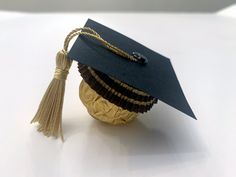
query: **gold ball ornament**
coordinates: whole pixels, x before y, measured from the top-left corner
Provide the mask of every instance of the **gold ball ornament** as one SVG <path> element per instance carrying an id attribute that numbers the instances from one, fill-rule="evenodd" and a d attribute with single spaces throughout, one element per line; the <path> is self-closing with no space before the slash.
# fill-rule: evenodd
<path id="1" fill-rule="evenodd" d="M 88 113 L 94 118 L 103 122 L 104 122 L 115 125 L 125 124 L 131 121 L 136 118 L 138 114 L 134 112 L 131 112 L 120 107 L 112 103 L 105 99 L 94 91 L 83 79 L 80 84 L 79 91 L 79 95 L 82 102 L 87 109 Z"/>

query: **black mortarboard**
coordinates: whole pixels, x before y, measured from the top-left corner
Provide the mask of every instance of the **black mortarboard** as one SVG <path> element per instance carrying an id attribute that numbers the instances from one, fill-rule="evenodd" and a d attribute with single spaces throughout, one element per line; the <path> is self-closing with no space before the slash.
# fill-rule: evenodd
<path id="1" fill-rule="evenodd" d="M 99 95 L 110 102 L 118 106 L 131 112 L 142 113 L 148 111 L 158 99 L 173 107 L 194 118 L 196 118 L 187 101 L 184 95 L 173 68 L 169 59 L 133 40 L 117 32 L 90 19 L 88 20 L 83 28 L 76 29 L 69 33 L 65 40 L 64 49 L 57 56 L 57 65 L 54 78 L 47 91 L 40 105 L 36 115 L 32 122 L 39 122 L 40 125 L 39 130 L 50 136 L 51 135 L 57 136 L 61 131 L 61 116 L 64 92 L 64 86 L 66 77 L 71 64 L 72 60 L 77 60 L 79 71 L 85 82 Z M 68 54 L 67 52 L 69 41 L 76 35 L 79 35 Z M 57 127 L 54 130 L 50 127 Z M 58 124 L 57 126 L 53 125 Z"/>
<path id="2" fill-rule="evenodd" d="M 85 27 L 88 27 L 94 30 L 104 39 L 113 45 L 125 51 L 130 54 L 136 52 L 146 57 L 148 61 L 145 65 L 124 59 L 107 49 L 98 41 L 92 38 L 82 35 L 77 38 L 69 53 L 69 57 L 87 66 L 89 66 L 109 76 L 111 76 L 127 84 L 145 92 L 152 96 L 181 111 L 194 118 L 196 118 L 188 103 L 184 95 L 175 73 L 171 63 L 169 59 L 133 40 L 113 30 L 90 19 L 85 23 Z"/>

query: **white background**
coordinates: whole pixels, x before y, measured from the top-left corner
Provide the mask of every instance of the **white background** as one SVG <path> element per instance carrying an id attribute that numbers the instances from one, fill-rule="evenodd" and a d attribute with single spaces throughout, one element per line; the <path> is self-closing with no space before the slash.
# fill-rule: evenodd
<path id="1" fill-rule="evenodd" d="M 0 176 L 5 177 L 69 177 L 118 176 L 152 177 L 160 176 L 167 177 L 171 176 L 180 177 L 232 177 L 236 175 L 235 165 L 236 161 L 236 93 L 236 68 L 236 22 L 234 18 L 205 14 L 180 14 L 122 13 L 44 14 L 14 14 L 2 12 L 0 18 L 0 59 L 1 63 L 0 76 L 1 83 L 0 88 Z M 91 118 L 80 101 L 78 95 L 78 87 L 81 79 L 78 73 L 76 63 L 73 64 L 67 83 L 63 115 L 63 127 L 66 141 L 62 143 L 59 139 L 47 138 L 36 131 L 36 125 L 29 125 L 43 94 L 53 75 L 56 53 L 62 46 L 64 38 L 71 29 L 79 26 L 83 26 L 87 18 L 92 18 L 132 38 L 154 50 L 170 58 L 186 96 L 198 119 L 197 121 L 161 102 L 154 106 L 150 112 L 139 116 L 139 119 L 125 126 L 112 126 L 101 123 Z"/>

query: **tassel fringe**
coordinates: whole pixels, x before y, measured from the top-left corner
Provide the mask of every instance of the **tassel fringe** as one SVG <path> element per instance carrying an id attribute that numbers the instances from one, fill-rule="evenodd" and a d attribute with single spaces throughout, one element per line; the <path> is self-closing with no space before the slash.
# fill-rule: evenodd
<path id="1" fill-rule="evenodd" d="M 54 77 L 47 89 L 42 99 L 37 112 L 31 122 L 32 123 L 38 122 L 39 124 L 38 131 L 43 133 L 46 136 L 53 136 L 57 138 L 59 136 L 61 137 L 62 141 L 64 141 L 62 128 L 62 111 L 64 99 L 65 86 L 65 82 L 71 66 L 72 62 L 67 56 L 67 52 L 63 50 L 62 50 L 57 53 L 56 62 L 56 68 L 55 72 Z"/>

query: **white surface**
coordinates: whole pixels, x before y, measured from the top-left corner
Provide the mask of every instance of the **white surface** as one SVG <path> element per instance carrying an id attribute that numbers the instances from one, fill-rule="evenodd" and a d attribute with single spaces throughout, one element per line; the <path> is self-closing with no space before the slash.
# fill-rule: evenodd
<path id="1" fill-rule="evenodd" d="M 28 14 L 24 13 L 16 12 L 0 11 L 0 12 L 0 22 L 5 21 L 16 18 L 22 17 Z"/>
<path id="2" fill-rule="evenodd" d="M 226 8 L 224 8 L 224 9 L 219 11 L 217 14 L 222 15 L 220 16 L 231 17 L 236 18 L 236 4 L 230 6 Z"/>
<path id="3" fill-rule="evenodd" d="M 5 20 L 0 22 L 0 32 L 1 64 L 0 77 L 1 81 L 0 100 L 1 119 L 0 128 L 0 176 L 5 177 L 69 177 L 117 176 L 154 177 L 158 176 L 167 177 L 173 176 L 178 177 L 231 177 L 236 175 L 235 165 L 236 161 L 236 108 L 236 84 L 235 80 L 236 72 L 235 68 L 236 64 L 236 21 L 232 18 L 219 17 L 215 15 L 187 14 L 110 14 L 44 14 L 26 15 Z M 82 26 L 88 17 L 105 24 L 131 37 L 164 55 L 170 57 L 184 91 L 198 119 L 197 121 L 160 102 L 148 113 L 140 116 L 139 120 L 123 127 L 115 127 L 104 124 L 90 118 L 78 97 L 78 88 L 80 79 L 75 62 L 72 67 L 67 84 L 63 116 L 63 124 L 66 141 L 62 143 L 52 138 L 47 138 L 35 131 L 37 126 L 29 124 L 36 110 L 43 93 L 52 77 L 54 69 L 55 54 L 61 48 L 65 35 L 75 27 Z"/>

